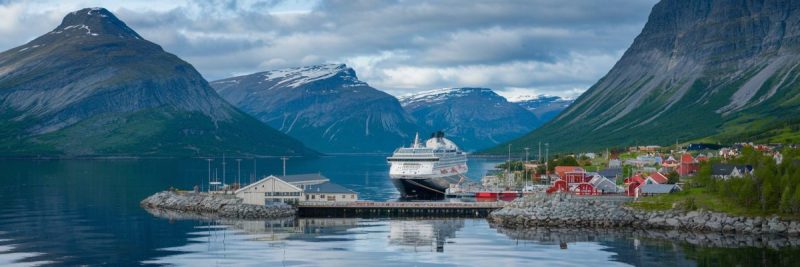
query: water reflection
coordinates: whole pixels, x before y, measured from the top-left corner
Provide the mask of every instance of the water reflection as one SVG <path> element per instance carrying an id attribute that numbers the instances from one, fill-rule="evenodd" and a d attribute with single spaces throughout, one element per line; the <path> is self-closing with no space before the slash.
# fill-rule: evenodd
<path id="1" fill-rule="evenodd" d="M 414 251 L 424 250 L 426 247 L 435 248 L 435 252 L 443 252 L 446 239 L 455 237 L 456 232 L 464 227 L 464 219 L 449 219 L 421 220 L 392 220 L 389 224 L 389 245 L 413 247 Z"/>
<path id="2" fill-rule="evenodd" d="M 795 241 L 772 237 L 750 240 L 697 235 L 676 237 L 669 233 L 648 236 L 613 233 L 596 233 L 589 229 L 579 229 L 577 233 L 553 233 L 529 236 L 492 229 L 484 219 L 391 220 L 383 219 L 290 219 L 266 221 L 209 220 L 198 216 L 187 218 L 165 212 L 153 214 L 140 208 L 139 201 L 151 193 L 171 187 L 189 188 L 205 180 L 207 173 L 206 161 L 197 160 L 44 161 L 0 160 L 0 204 L 0 266 L 51 264 L 59 266 L 106 265 L 117 266 L 170 264 L 184 266 L 232 265 L 341 266 L 396 266 L 597 265 L 608 266 L 634 264 L 639 265 L 725 265 L 729 263 L 748 265 L 789 265 L 800 261 Z M 398 195 L 388 179 L 385 156 L 347 156 L 293 161 L 288 165 L 290 173 L 321 172 L 337 183 L 356 189 L 366 200 L 392 200 Z M 281 170 L 280 160 L 264 159 L 258 163 L 258 174 L 277 173 Z M 480 172 L 494 164 L 491 159 L 470 159 L 470 177 L 480 177 Z M 242 161 L 242 177 L 248 177 L 244 169 L 252 170 Z M 228 164 L 228 173 L 236 173 L 235 164 Z M 724 242 L 700 242 L 704 240 L 719 240 Z"/>

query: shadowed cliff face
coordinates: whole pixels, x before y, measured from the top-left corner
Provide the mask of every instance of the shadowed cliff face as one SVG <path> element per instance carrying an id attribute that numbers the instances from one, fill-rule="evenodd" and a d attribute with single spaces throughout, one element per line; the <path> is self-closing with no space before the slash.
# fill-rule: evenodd
<path id="1" fill-rule="evenodd" d="M 108 11 L 101 8 L 88 8 L 69 13 L 56 29 L 26 44 L 0 53 L 0 118 L 5 129 L 0 147 L 4 155 L 58 154 L 65 155 L 195 155 L 229 150 L 252 154 L 301 154 L 307 152 L 300 143 L 262 125 L 225 102 L 191 65 L 143 38 Z M 235 128 L 248 128 L 247 133 L 232 130 Z M 244 146 L 248 141 L 257 144 Z"/>
<path id="2" fill-rule="evenodd" d="M 487 148 L 520 136 L 530 131 L 540 124 L 534 114 L 514 103 L 509 102 L 489 89 L 485 88 L 447 88 L 428 91 L 401 98 L 401 102 L 404 108 L 416 118 L 421 127 L 431 132 L 441 130 L 445 132 L 447 137 L 452 140 L 464 150 L 471 151 Z"/>
<path id="3" fill-rule="evenodd" d="M 304 141 L 310 147 L 325 152 L 389 152 L 402 145 L 410 143 L 416 128 L 414 121 L 402 108 L 395 97 L 373 88 L 358 79 L 354 70 L 344 65 L 318 65 L 312 66 L 269 71 L 215 81 L 211 83 L 221 96 L 239 108 L 284 133 Z"/>
<path id="4" fill-rule="evenodd" d="M 536 140 L 550 141 L 558 151 L 592 149 L 640 143 L 667 144 L 709 136 L 719 141 L 746 140 L 764 140 L 781 141 L 770 135 L 778 127 L 800 125 L 798 114 L 800 102 L 797 98 L 800 91 L 800 68 L 800 1 L 752 1 L 666 0 L 655 5 L 643 30 L 623 56 L 609 72 L 553 121 L 514 143 Z"/>

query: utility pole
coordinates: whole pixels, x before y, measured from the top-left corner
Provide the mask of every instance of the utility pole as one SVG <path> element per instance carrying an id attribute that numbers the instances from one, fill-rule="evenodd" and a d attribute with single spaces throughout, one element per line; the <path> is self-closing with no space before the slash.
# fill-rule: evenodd
<path id="1" fill-rule="evenodd" d="M 545 155 L 545 162 L 546 174 L 549 180 L 549 143 L 545 143 L 546 152 Z"/>
<path id="2" fill-rule="evenodd" d="M 523 175 L 525 176 L 521 178 L 524 179 L 526 184 L 528 183 L 528 167 L 525 166 L 525 164 L 528 164 L 528 150 L 532 149 L 531 148 L 526 146 L 525 149 L 525 163 L 522 164 L 522 169 L 525 171 Z"/>
<path id="3" fill-rule="evenodd" d="M 211 158 L 206 158 L 206 160 L 208 163 L 208 182 L 209 186 L 208 189 L 210 192 L 211 188 L 211 171 L 210 164 L 211 166 L 211 161 L 213 161 L 213 159 Z"/>
<path id="4" fill-rule="evenodd" d="M 286 156 L 282 156 L 284 157 L 281 157 L 281 159 L 283 163 L 283 176 L 286 176 L 286 161 L 290 158 Z"/>
<path id="5" fill-rule="evenodd" d="M 510 182 L 511 178 L 511 144 L 509 144 L 508 147 L 508 153 L 507 170 L 507 174 L 506 179 L 507 187 Z"/>
<path id="6" fill-rule="evenodd" d="M 222 170 L 223 174 L 222 185 L 224 187 L 226 183 L 226 160 L 224 152 L 223 154 Z"/>
<path id="7" fill-rule="evenodd" d="M 254 156 L 253 161 L 253 174 L 251 183 L 253 183 L 257 180 L 257 176 L 256 159 Z"/>
<path id="8" fill-rule="evenodd" d="M 237 163 L 237 185 L 240 189 L 241 187 L 241 163 L 242 159 L 236 159 Z"/>
<path id="9" fill-rule="evenodd" d="M 541 141 L 539 141 L 538 144 L 538 155 L 537 159 L 541 165 L 542 158 L 541 155 L 542 157 L 541 148 Z"/>

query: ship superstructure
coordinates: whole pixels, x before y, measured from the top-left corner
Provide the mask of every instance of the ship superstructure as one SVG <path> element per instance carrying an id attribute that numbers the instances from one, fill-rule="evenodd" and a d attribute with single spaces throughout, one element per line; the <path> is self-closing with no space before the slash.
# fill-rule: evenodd
<path id="1" fill-rule="evenodd" d="M 444 137 L 444 133 L 440 131 L 432 134 L 430 139 L 421 144 L 418 134 L 410 147 L 403 147 L 396 149 L 392 156 L 387 159 L 390 164 L 390 176 L 393 183 L 400 192 L 403 198 L 432 199 L 438 199 L 443 198 L 445 191 L 450 185 L 460 183 L 468 169 L 466 154 L 452 141 Z"/>

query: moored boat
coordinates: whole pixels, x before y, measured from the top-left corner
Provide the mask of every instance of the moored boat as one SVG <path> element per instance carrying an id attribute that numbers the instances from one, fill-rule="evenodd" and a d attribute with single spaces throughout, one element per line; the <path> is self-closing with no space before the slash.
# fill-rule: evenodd
<path id="1" fill-rule="evenodd" d="M 402 198 L 425 199 L 443 199 L 447 190 L 451 184 L 457 184 L 464 181 L 466 173 L 468 169 L 466 155 L 455 143 L 444 137 L 444 133 L 440 131 L 433 134 L 425 143 L 421 143 L 417 134 L 411 147 L 403 147 L 396 149 L 392 156 L 386 158 L 390 164 L 390 176 L 393 183 L 400 193 Z"/>

